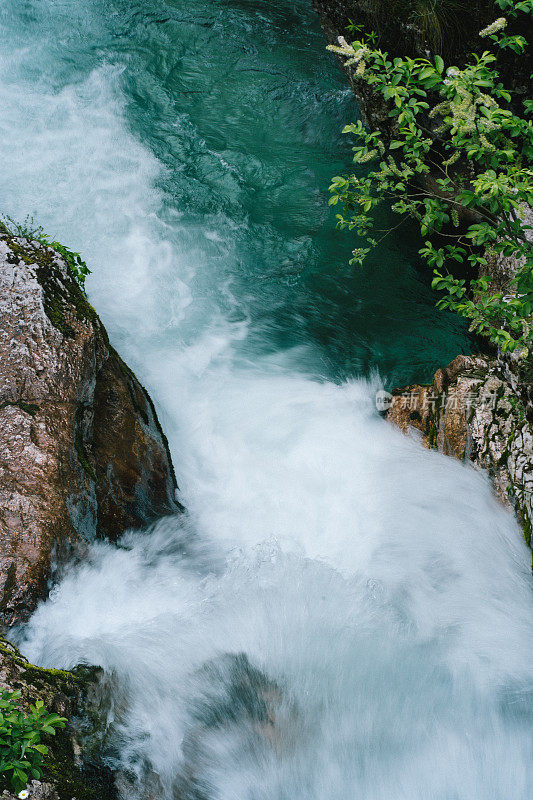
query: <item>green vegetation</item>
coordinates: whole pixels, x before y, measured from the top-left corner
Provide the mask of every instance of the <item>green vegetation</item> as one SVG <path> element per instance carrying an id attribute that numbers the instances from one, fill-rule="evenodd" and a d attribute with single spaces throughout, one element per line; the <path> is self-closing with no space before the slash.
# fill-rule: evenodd
<path id="1" fill-rule="evenodd" d="M 77 334 L 71 322 L 75 319 L 81 322 L 89 322 L 98 329 L 108 344 L 107 334 L 96 313 L 88 301 L 82 285 L 70 268 L 65 276 L 54 253 L 59 248 L 66 249 L 61 245 L 47 241 L 44 245 L 31 237 L 28 227 L 23 227 L 8 229 L 5 223 L 0 222 L 0 233 L 4 234 L 11 252 L 6 259 L 15 263 L 21 261 L 35 269 L 37 279 L 43 290 L 43 302 L 45 312 L 52 323 L 66 338 L 72 338 Z M 28 235 L 17 237 L 17 230 L 24 230 Z"/>
<path id="2" fill-rule="evenodd" d="M 71 725 L 58 728 L 53 740 L 47 742 L 48 748 L 41 764 L 37 765 L 42 772 L 42 780 L 53 785 L 61 800 L 116 800 L 112 774 L 102 763 L 100 757 L 101 743 L 106 723 L 105 713 L 98 704 L 98 699 L 91 693 L 100 673 L 99 668 L 79 665 L 72 672 L 59 669 L 43 668 L 32 664 L 9 642 L 0 636 L 0 665 L 5 683 L 11 688 L 21 692 L 20 705 L 25 711 L 40 698 L 45 706 L 69 717 Z M 10 785 L 10 772 L 0 773 L 0 793 Z M 74 740 L 83 746 L 84 760 L 80 763 L 74 751 Z"/>
<path id="3" fill-rule="evenodd" d="M 525 213 L 533 203 L 531 156 L 533 152 L 533 101 L 526 101 L 517 109 L 516 94 L 502 85 L 498 70 L 498 54 L 507 49 L 522 58 L 528 44 L 522 35 L 507 35 L 507 18 L 533 14 L 533 1 L 496 0 L 496 4 L 507 13 L 480 32 L 481 40 L 493 48 L 473 57 L 463 68 L 446 67 L 442 58 L 393 58 L 376 47 L 374 34 L 365 35 L 350 44 L 342 37 L 329 49 L 345 57 L 357 76 L 383 98 L 391 124 L 390 131 L 367 131 L 360 121 L 346 126 L 344 132 L 355 135 L 354 162 L 361 167 L 356 174 L 332 178 L 330 205 L 343 204 L 343 213 L 337 215 L 338 226 L 356 231 L 366 246 L 354 249 L 352 263 L 361 265 L 370 250 L 385 238 L 392 229 L 376 231 L 375 209 L 385 202 L 401 217 L 397 226 L 414 217 L 426 242 L 419 253 L 434 271 L 433 287 L 445 293 L 436 305 L 450 309 L 470 320 L 470 330 L 487 337 L 493 344 L 524 359 L 529 357 L 533 333 L 533 252 Z M 502 258 L 516 267 L 504 289 L 490 276 Z M 451 270 L 460 264 L 468 277 L 455 277 Z"/>
<path id="4" fill-rule="evenodd" d="M 70 271 L 82 289 L 84 291 L 85 279 L 91 273 L 86 263 L 82 259 L 80 254 L 71 250 L 57 241 L 50 239 L 49 235 L 45 233 L 42 226 L 36 226 L 32 217 L 26 217 L 23 223 L 17 223 L 11 218 L 5 215 L 0 218 L 0 232 L 4 232 L 11 236 L 23 238 L 32 241 L 36 241 L 44 247 L 50 247 L 61 255 L 65 261 Z"/>
<path id="5" fill-rule="evenodd" d="M 56 729 L 65 727 L 66 719 L 55 714 L 49 714 L 44 707 L 43 700 L 30 705 L 28 714 L 20 708 L 21 691 L 4 691 L 0 694 L 0 773 L 9 783 L 13 791 L 18 791 L 25 787 L 31 778 L 40 779 L 43 773 L 41 768 L 44 758 L 48 753 L 48 746 L 42 742 L 42 734 L 55 735 Z"/>

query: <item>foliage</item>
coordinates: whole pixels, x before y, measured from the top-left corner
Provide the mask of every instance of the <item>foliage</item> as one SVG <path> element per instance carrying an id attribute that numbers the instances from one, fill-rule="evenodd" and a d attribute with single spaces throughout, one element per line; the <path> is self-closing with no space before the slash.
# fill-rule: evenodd
<path id="1" fill-rule="evenodd" d="M 20 709 L 18 702 L 21 696 L 21 691 L 3 691 L 0 695 L 0 774 L 8 780 L 15 792 L 25 787 L 30 778 L 40 779 L 42 775 L 41 765 L 44 757 L 48 752 L 48 748 L 42 741 L 42 734 L 55 735 L 55 729 L 65 727 L 66 719 L 55 714 L 48 714 L 41 700 L 30 706 L 28 715 Z"/>
<path id="2" fill-rule="evenodd" d="M 515 99 L 499 80 L 496 55 L 486 49 L 462 69 L 453 66 L 446 69 L 442 58 L 390 58 L 366 36 L 350 44 L 339 36 L 339 45 L 328 48 L 348 59 L 346 64 L 355 67 L 355 73 L 386 100 L 392 134 L 366 130 L 360 121 L 347 125 L 343 131 L 354 135 L 358 143 L 354 150 L 354 162 L 362 167 L 354 174 L 332 178 L 330 204 L 343 203 L 343 213 L 337 215 L 339 227 L 357 231 L 367 245 L 354 250 L 352 263 L 361 264 L 366 256 L 391 230 L 379 231 L 381 238 L 376 238 L 374 209 L 386 202 L 401 218 L 399 224 L 414 217 L 426 242 L 419 253 L 434 270 L 433 287 L 446 293 L 437 306 L 451 309 L 470 320 L 470 330 L 486 336 L 502 349 L 527 358 L 532 338 L 533 286 L 533 251 L 528 236 L 531 227 L 525 223 L 525 208 L 533 203 L 531 158 L 533 151 L 532 103 L 524 102 L 525 110 L 519 114 L 513 106 Z M 502 16 L 480 33 L 483 40 L 522 54 L 527 46 L 522 36 L 509 36 L 505 34 L 507 19 Z M 490 266 L 503 257 L 516 263 L 516 274 L 505 291 L 498 291 L 487 276 Z M 508 15 L 533 12 L 533 1 L 496 0 Z M 475 276 L 467 280 L 449 274 L 453 265 L 462 264 Z"/>
<path id="3" fill-rule="evenodd" d="M 69 269 L 82 289 L 84 291 L 85 281 L 86 277 L 90 274 L 90 270 L 82 259 L 80 254 L 71 250 L 59 242 L 51 239 L 41 226 L 36 226 L 32 217 L 27 216 L 23 223 L 18 223 L 7 216 L 2 216 L 0 222 L 0 229 L 13 236 L 19 237 L 38 242 L 45 247 L 51 247 L 61 255 L 65 261 Z"/>

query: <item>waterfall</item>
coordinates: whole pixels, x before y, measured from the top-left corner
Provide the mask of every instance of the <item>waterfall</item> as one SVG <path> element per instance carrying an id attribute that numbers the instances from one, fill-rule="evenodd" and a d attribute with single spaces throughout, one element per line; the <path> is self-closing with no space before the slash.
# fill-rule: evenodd
<path id="1" fill-rule="evenodd" d="M 231 0 L 174 2 L 5 0 L 0 16 L 0 191 L 3 211 L 19 219 L 30 213 L 54 236 L 81 251 L 93 270 L 87 289 L 115 344 L 151 391 L 169 439 L 186 514 L 162 520 L 147 531 L 126 532 L 118 546 L 95 543 L 86 562 L 70 569 L 21 634 L 23 652 L 39 664 L 69 668 L 81 661 L 104 667 L 112 697 L 106 755 L 125 777 L 128 798 L 213 800 L 529 800 L 533 790 L 531 751 L 533 648 L 529 555 L 513 517 L 495 502 L 485 475 L 422 447 L 387 424 L 377 413 L 373 396 L 383 381 L 419 379 L 469 345 L 462 323 L 435 310 L 427 279 L 412 260 L 417 245 L 402 233 L 389 241 L 367 271 L 354 274 L 345 266 L 352 242 L 335 233 L 326 206 L 327 178 L 346 163 L 350 149 L 337 133 L 354 107 L 327 52 L 314 16 L 304 1 Z"/>

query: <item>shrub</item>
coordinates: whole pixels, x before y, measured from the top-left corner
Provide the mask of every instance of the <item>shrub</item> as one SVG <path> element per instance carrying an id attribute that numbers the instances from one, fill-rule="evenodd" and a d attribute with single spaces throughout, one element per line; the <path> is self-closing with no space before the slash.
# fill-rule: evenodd
<path id="1" fill-rule="evenodd" d="M 39 779 L 43 776 L 41 767 L 44 757 L 48 752 L 48 747 L 42 741 L 43 734 L 55 735 L 55 729 L 65 727 L 66 719 L 55 714 L 48 714 L 41 700 L 31 705 L 27 714 L 19 706 L 21 691 L 4 691 L 0 694 L 0 773 L 15 792 L 23 789 L 31 778 Z"/>
<path id="2" fill-rule="evenodd" d="M 386 202 L 404 220 L 415 218 L 426 243 L 418 252 L 434 270 L 433 288 L 446 293 L 437 303 L 438 308 L 449 308 L 470 320 L 470 330 L 485 336 L 503 351 L 512 351 L 521 358 L 528 358 L 533 334 L 533 252 L 530 240 L 531 227 L 525 221 L 526 208 L 533 204 L 531 157 L 533 153 L 533 101 L 524 102 L 521 112 L 514 108 L 515 96 L 500 81 L 495 54 L 486 49 L 462 68 L 446 67 L 442 58 L 391 58 L 374 44 L 376 38 L 371 34 L 349 44 L 343 37 L 330 49 L 344 57 L 357 75 L 383 97 L 392 123 L 392 135 L 366 130 L 360 121 L 347 125 L 343 132 L 355 135 L 354 162 L 361 166 L 357 174 L 332 178 L 330 204 L 343 203 L 343 213 L 337 215 L 338 226 L 356 231 L 367 245 L 354 250 L 352 263 L 362 264 L 369 251 L 387 236 L 393 228 L 379 231 L 382 235 L 376 239 L 373 213 L 377 206 Z M 480 33 L 481 40 L 522 56 L 527 45 L 523 36 L 506 34 L 507 17 L 500 17 Z M 516 266 L 515 274 L 505 291 L 498 291 L 487 275 L 489 259 L 509 258 Z M 508 16 L 533 13 L 533 1 L 495 0 Z M 455 277 L 450 269 L 459 263 L 475 274 L 469 279 Z"/>

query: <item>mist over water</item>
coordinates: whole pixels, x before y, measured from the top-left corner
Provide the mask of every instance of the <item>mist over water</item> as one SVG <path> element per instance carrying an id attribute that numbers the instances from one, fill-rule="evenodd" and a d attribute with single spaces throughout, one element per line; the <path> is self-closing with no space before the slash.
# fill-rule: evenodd
<path id="1" fill-rule="evenodd" d="M 325 49 L 322 35 L 307 2 L 239 0 L 176 2 L 5 0 L 0 11 L 0 207 L 18 220 L 30 213 L 49 233 L 82 252 L 93 271 L 87 290 L 121 353 L 151 391 L 169 439 L 187 515 L 161 521 L 149 531 L 126 532 L 119 547 L 97 543 L 86 563 L 68 573 L 23 632 L 23 651 L 42 665 L 70 667 L 81 661 L 105 667 L 112 701 L 106 745 L 109 761 L 125 773 L 124 797 L 170 800 L 527 800 L 532 796 L 531 738 L 533 671 L 530 558 L 514 520 L 495 503 L 485 476 L 417 445 L 380 420 L 373 404 L 378 372 L 386 383 L 418 381 L 470 345 L 460 320 L 435 311 L 427 275 L 418 270 L 409 231 L 390 239 L 367 269 L 354 273 L 346 264 L 353 241 L 336 233 L 325 203 L 328 178 L 346 166 L 350 148 L 338 132 L 354 111 L 350 94 Z"/>

